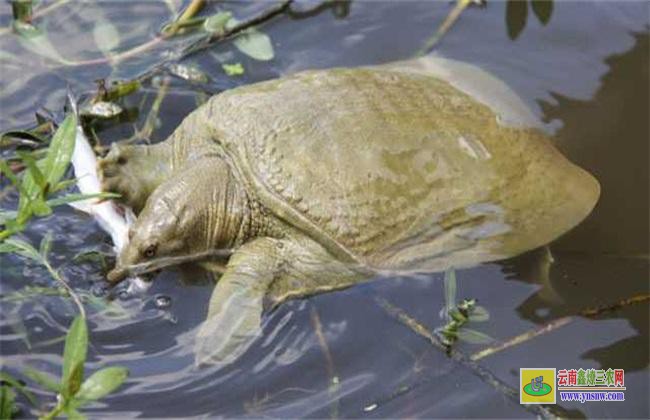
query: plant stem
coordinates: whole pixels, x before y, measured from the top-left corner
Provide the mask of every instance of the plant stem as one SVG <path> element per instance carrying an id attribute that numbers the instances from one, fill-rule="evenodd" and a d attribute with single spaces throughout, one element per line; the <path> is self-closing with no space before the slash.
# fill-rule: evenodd
<path id="1" fill-rule="evenodd" d="M 32 19 L 42 16 L 64 5 L 71 0 L 60 0 L 48 6 L 35 10 L 32 15 Z M 6 34 L 12 32 L 12 26 L 8 26 L 10 27 L 0 28 L 0 37 Z"/>
<path id="2" fill-rule="evenodd" d="M 584 317 L 593 318 L 601 315 L 605 313 L 620 309 L 627 306 L 647 302 L 650 298 L 650 294 L 643 294 L 621 300 L 615 303 L 594 308 L 588 308 L 584 309 L 575 315 L 570 315 L 555 319 L 545 324 L 501 342 L 497 344 L 481 350 L 470 356 L 471 360 L 476 361 L 497 353 L 505 349 L 518 345 L 531 339 L 556 330 L 572 322 L 578 317 Z"/>
<path id="3" fill-rule="evenodd" d="M 86 319 L 86 313 L 80 298 L 74 290 L 63 278 L 50 264 L 44 257 L 42 262 L 46 268 L 50 273 L 55 280 L 60 283 L 74 301 L 79 310 L 80 314 L 82 318 Z"/>
<path id="4" fill-rule="evenodd" d="M 432 50 L 437 45 L 444 35 L 445 35 L 458 19 L 463 11 L 471 4 L 473 0 L 457 0 L 455 7 L 451 11 L 443 22 L 439 27 L 434 35 L 427 39 L 424 45 L 417 54 L 419 56 L 426 54 Z"/>
<path id="5" fill-rule="evenodd" d="M 63 404 L 59 403 L 57 403 L 57 405 L 49 412 L 43 416 L 38 418 L 40 419 L 38 420 L 51 420 L 55 418 L 60 414 L 63 412 L 64 408 Z"/>

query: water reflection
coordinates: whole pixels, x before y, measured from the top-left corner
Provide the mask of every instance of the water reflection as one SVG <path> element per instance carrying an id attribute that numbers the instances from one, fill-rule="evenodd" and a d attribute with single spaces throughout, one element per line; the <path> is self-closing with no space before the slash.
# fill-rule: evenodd
<path id="1" fill-rule="evenodd" d="M 539 323 L 576 312 L 578 308 L 612 303 L 618 300 L 648 292 L 648 201 L 649 183 L 647 159 L 650 135 L 647 120 L 650 110 L 647 93 L 649 89 L 649 34 L 637 34 L 635 46 L 626 53 L 611 56 L 605 60 L 611 70 L 603 77 L 601 86 L 591 101 L 582 101 L 555 94 L 556 104 L 543 103 L 546 119 L 560 119 L 564 124 L 557 134 L 557 144 L 572 160 L 595 174 L 601 183 L 603 194 L 593 213 L 587 220 L 551 246 L 556 262 L 548 263 L 546 251 L 539 250 L 505 263 L 504 268 L 511 278 L 543 284 L 542 290 L 519 305 L 517 311 L 524 318 Z M 636 335 L 584 353 L 583 358 L 597 360 L 601 367 L 620 365 L 630 370 L 647 368 L 649 361 L 647 307 L 642 305 L 623 310 L 604 318 L 625 318 L 636 331 Z"/>

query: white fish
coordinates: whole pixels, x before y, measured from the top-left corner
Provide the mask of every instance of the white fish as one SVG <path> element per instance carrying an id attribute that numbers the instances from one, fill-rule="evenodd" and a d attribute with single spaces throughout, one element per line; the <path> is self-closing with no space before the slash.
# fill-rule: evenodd
<path id="1" fill-rule="evenodd" d="M 130 225 L 135 221 L 135 217 L 131 209 L 118 204 L 112 200 L 103 200 L 95 198 L 70 203 L 71 206 L 93 216 L 103 230 L 111 236 L 115 251 L 117 255 L 128 244 L 128 233 Z M 77 117 L 75 144 L 71 160 L 79 191 L 83 194 L 97 194 L 102 192 L 97 170 L 97 158 L 84 133 L 78 112 L 76 100 L 69 90 L 68 98 L 74 113 Z M 139 277 L 129 279 L 128 293 L 133 292 L 137 293 L 146 291 L 151 283 Z"/>

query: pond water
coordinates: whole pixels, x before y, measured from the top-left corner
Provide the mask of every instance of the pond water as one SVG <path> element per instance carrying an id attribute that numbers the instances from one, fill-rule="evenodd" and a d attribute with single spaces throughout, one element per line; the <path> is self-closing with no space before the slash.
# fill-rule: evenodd
<path id="1" fill-rule="evenodd" d="M 242 358 L 222 369 L 193 367 L 193 337 L 206 312 L 212 286 L 208 274 L 190 267 L 161 273 L 146 294 L 113 300 L 108 311 L 89 306 L 90 347 L 87 371 L 118 364 L 129 368 L 130 378 L 119 391 L 84 410 L 91 416 L 137 417 L 243 416 L 304 417 L 522 417 L 533 415 L 480 377 L 475 370 L 450 358 L 390 316 L 376 302 L 382 297 L 432 329 L 444 324 L 439 314 L 444 304 L 442 274 L 400 279 L 384 278 L 346 290 L 287 303 L 268 316 L 263 335 Z M 476 298 L 490 312 L 490 320 L 471 327 L 501 341 L 581 310 L 648 293 L 648 191 L 650 6 L 646 1 L 555 2 L 549 23 L 542 25 L 529 9 L 525 26 L 514 40 L 508 34 L 505 2 L 490 1 L 486 8 L 469 8 L 436 48 L 438 54 L 472 63 L 504 79 L 556 133 L 558 147 L 572 160 L 589 171 L 601 182 L 602 196 L 594 212 L 581 225 L 546 248 L 511 259 L 458 271 L 458 297 Z M 130 137 L 145 124 L 154 103 L 161 107 L 145 137 L 154 142 L 162 140 L 211 93 L 305 69 L 376 64 L 411 57 L 430 37 L 454 5 L 446 1 L 373 2 L 352 1 L 347 8 L 327 8 L 306 16 L 279 16 L 261 27 L 274 43 L 275 59 L 257 62 L 238 51 L 229 40 L 185 59 L 211 76 L 210 84 L 192 84 L 163 74 L 121 103 L 131 111 L 128 118 L 94 127 L 103 145 Z M 35 111 L 44 106 L 60 116 L 68 83 L 78 92 L 92 92 L 96 78 L 131 79 L 167 57 L 188 38 L 162 42 L 113 66 L 101 62 L 103 55 L 90 35 L 98 23 L 109 21 L 118 28 L 120 39 L 114 51 L 125 51 L 149 41 L 181 5 L 179 0 L 115 2 L 40 2 L 36 10 L 54 6 L 33 21 L 47 33 L 50 44 L 38 52 L 9 31 L 12 9 L 6 1 L 0 7 L 0 131 L 33 125 Z M 479 360 L 479 364 L 509 386 L 518 389 L 520 367 L 625 369 L 625 402 L 560 403 L 572 416 L 649 418 L 649 314 L 647 301 L 592 318 L 575 317 L 565 326 Z M 3 369 L 18 377 L 27 365 L 59 375 L 64 334 L 75 313 L 75 307 L 63 298 L 38 295 L 8 300 L 27 287 L 55 285 L 44 268 L 16 255 L 0 255 L 0 351 Z M 48 231 L 55 238 L 50 258 L 77 290 L 102 295 L 103 268 L 99 262 L 73 262 L 73 256 L 89 250 L 110 251 L 109 239 L 89 216 L 60 206 L 52 216 L 33 220 L 23 236 L 36 245 Z M 271 2 L 247 3 L 209 3 L 206 13 L 228 8 L 241 20 L 271 6 Z M 225 76 L 219 63 L 241 61 L 246 71 L 241 77 Z M 2 209 L 16 208 L 17 196 L 3 177 Z M 486 346 L 460 342 L 456 348 L 469 356 Z M 54 396 L 34 388 L 41 401 L 54 402 Z M 295 8 L 311 8 L 316 2 L 302 1 Z M 24 404 L 23 416 L 35 414 Z M 159 85 L 170 82 L 163 96 Z M 510 32 L 517 28 L 511 17 Z"/>

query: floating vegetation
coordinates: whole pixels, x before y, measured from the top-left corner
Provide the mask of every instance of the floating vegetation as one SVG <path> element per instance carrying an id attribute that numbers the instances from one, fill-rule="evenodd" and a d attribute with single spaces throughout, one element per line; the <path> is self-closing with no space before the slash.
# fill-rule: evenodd
<path id="1" fill-rule="evenodd" d="M 244 66 L 240 63 L 229 64 L 223 63 L 222 67 L 225 73 L 229 76 L 236 76 L 243 75 L 245 71 Z"/>
<path id="2" fill-rule="evenodd" d="M 204 31 L 216 34 L 223 34 L 226 29 L 226 25 L 232 17 L 232 12 L 220 12 L 207 18 L 206 18 L 203 24 Z"/>
<path id="3" fill-rule="evenodd" d="M 112 102 L 99 101 L 94 103 L 88 104 L 80 109 L 80 115 L 87 117 L 93 117 L 97 118 L 108 119 L 113 118 L 119 115 L 124 111 L 122 107 Z"/>
<path id="4" fill-rule="evenodd" d="M 265 61 L 272 60 L 275 55 L 272 43 L 270 37 L 262 32 L 255 28 L 251 27 L 243 31 L 234 39 L 233 44 L 243 53 L 254 59 L 261 61 Z M 226 24 L 226 28 L 232 30 L 242 22 L 232 17 Z"/>
<path id="5" fill-rule="evenodd" d="M 192 65 L 188 65 L 175 63 L 176 64 L 170 64 L 168 68 L 171 74 L 177 77 L 190 82 L 195 83 L 209 83 L 209 78 L 206 73 L 202 71 L 196 66 Z"/>

